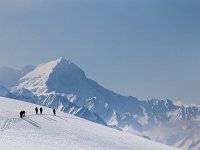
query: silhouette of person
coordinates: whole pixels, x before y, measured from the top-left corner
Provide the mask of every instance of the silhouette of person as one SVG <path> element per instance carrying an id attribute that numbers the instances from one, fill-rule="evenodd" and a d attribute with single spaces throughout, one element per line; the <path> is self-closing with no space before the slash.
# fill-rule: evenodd
<path id="1" fill-rule="evenodd" d="M 23 116 L 23 112 L 21 110 L 20 112 L 20 118 L 24 117 Z"/>
<path id="2" fill-rule="evenodd" d="M 53 109 L 53 114 L 56 115 L 56 111 L 57 110 Z"/>
<path id="3" fill-rule="evenodd" d="M 26 117 L 25 116 L 25 111 L 20 111 L 20 118 Z"/>
<path id="4" fill-rule="evenodd" d="M 40 106 L 40 114 L 42 114 L 43 110 L 42 106 L 41 108 Z"/>
<path id="5" fill-rule="evenodd" d="M 36 106 L 35 111 L 37 115 L 38 113 L 38 108 Z"/>
<path id="6" fill-rule="evenodd" d="M 25 117 L 25 111 L 22 111 L 23 115 L 22 113 L 22 117 Z"/>

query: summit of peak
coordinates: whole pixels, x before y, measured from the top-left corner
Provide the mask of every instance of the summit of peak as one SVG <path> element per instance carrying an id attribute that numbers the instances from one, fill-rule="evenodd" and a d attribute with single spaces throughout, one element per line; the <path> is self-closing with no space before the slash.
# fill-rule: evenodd
<path id="1" fill-rule="evenodd" d="M 41 64 L 35 68 L 32 72 L 28 73 L 26 77 L 28 76 L 37 75 L 35 74 L 40 75 L 45 76 L 43 75 L 49 76 L 49 74 L 51 74 L 54 70 L 58 70 L 58 69 L 63 71 L 64 70 L 69 70 L 69 69 L 71 70 L 73 68 L 77 70 L 82 70 L 79 68 L 73 63 L 68 59 L 66 59 L 62 57 L 61 57 L 57 59 L 46 63 Z"/>
<path id="2" fill-rule="evenodd" d="M 66 59 L 66 58 L 61 57 L 57 59 L 46 63 L 44 64 L 47 65 L 49 67 L 51 67 L 53 69 L 58 67 L 58 66 L 64 69 L 71 68 L 78 68 L 70 59 Z"/>
<path id="3" fill-rule="evenodd" d="M 22 88 L 26 88 L 30 90 L 34 93 L 43 93 L 47 91 L 53 91 L 52 89 L 58 90 L 67 88 L 66 87 L 66 84 L 70 85 L 72 81 L 73 82 L 77 82 L 76 84 L 81 81 L 85 78 L 85 73 L 77 66 L 68 59 L 62 58 L 62 57 L 55 60 L 45 63 L 41 64 L 38 66 L 32 71 L 27 74 L 19 80 L 19 87 Z"/>
<path id="4" fill-rule="evenodd" d="M 57 63 L 66 62 L 70 64 L 72 62 L 70 60 L 63 57 L 61 57 L 55 60 L 55 61 L 59 62 Z"/>

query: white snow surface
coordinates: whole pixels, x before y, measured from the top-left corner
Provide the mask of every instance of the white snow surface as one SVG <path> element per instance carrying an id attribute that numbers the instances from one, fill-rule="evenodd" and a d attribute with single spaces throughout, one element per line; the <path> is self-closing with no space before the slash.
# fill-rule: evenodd
<path id="1" fill-rule="evenodd" d="M 47 64 L 42 64 L 35 68 L 34 71 L 31 72 L 26 75 L 19 80 L 22 81 L 26 81 L 21 85 L 19 86 L 24 86 L 25 88 L 29 88 L 31 90 L 35 92 L 33 93 L 45 93 L 47 91 L 47 87 L 46 84 L 45 84 L 49 77 L 49 75 L 53 70 L 56 66 L 56 65 L 62 61 L 62 58 L 60 58 L 60 59 L 52 61 Z M 39 90 L 38 87 L 38 86 L 40 86 Z M 34 78 L 31 77 L 35 76 L 34 77 Z M 37 84 L 37 89 L 36 87 Z"/>
<path id="2" fill-rule="evenodd" d="M 44 115 L 35 115 L 34 109 L 37 105 L 32 104 L 8 98 L 0 97 L 0 149 L 5 150 L 31 150 L 35 149 L 42 150 L 64 150 L 68 149 L 73 150 L 175 150 L 176 148 L 171 147 L 158 143 L 149 140 L 130 134 L 115 130 L 80 118 L 61 112 L 57 112 L 56 116 L 52 115 L 52 110 L 44 107 Z M 26 111 L 26 117 L 22 118 L 23 119 L 19 118 L 19 113 L 22 109 Z"/>
<path id="3" fill-rule="evenodd" d="M 77 66 L 70 61 L 63 58 L 59 58 L 59 59 L 46 63 L 44 63 L 35 68 L 35 69 L 24 76 L 19 80 L 19 84 L 20 83 L 17 87 L 13 87 L 12 90 L 23 88 L 27 89 L 34 93 L 36 95 L 43 95 L 49 92 L 51 92 L 55 90 L 54 88 L 57 87 L 61 88 L 66 89 L 66 81 L 62 79 L 59 79 L 62 75 L 62 78 L 67 78 L 66 72 L 70 74 L 68 75 L 74 76 L 78 75 L 82 74 L 82 71 L 77 68 Z M 71 70 L 75 71 L 76 72 L 72 74 L 74 75 L 71 75 Z M 58 82 L 54 79 L 57 78 L 61 81 L 57 83 Z M 53 88 L 54 90 L 51 89 Z M 63 86 L 64 84 L 64 88 Z"/>

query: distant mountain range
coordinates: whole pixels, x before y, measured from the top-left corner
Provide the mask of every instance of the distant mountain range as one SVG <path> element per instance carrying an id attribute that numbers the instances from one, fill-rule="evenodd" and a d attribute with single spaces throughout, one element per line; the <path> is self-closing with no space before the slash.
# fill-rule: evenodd
<path id="1" fill-rule="evenodd" d="M 4 67 L 0 68 L 0 85 L 2 85 L 7 88 L 10 89 L 11 87 L 16 85 L 18 80 L 26 74 L 31 71 L 35 68 L 35 66 L 29 65 L 25 66 L 24 66 L 20 68 L 14 69 L 6 67 Z"/>
<path id="2" fill-rule="evenodd" d="M 187 106 L 178 106 L 169 100 L 158 100 L 156 99 L 141 101 L 134 97 L 130 96 L 123 96 L 107 89 L 103 87 L 96 82 L 86 77 L 85 72 L 69 60 L 62 58 L 42 64 L 36 67 L 30 65 L 19 69 L 0 68 L 0 94 L 4 96 L 42 105 L 69 113 L 103 125 L 112 127 L 123 131 L 136 133 L 142 136 L 146 135 L 152 139 L 174 146 L 189 149 L 200 149 L 200 136 L 194 136 L 194 131 L 189 134 L 177 134 L 184 128 L 174 128 L 170 127 L 172 124 L 177 125 L 185 125 L 184 127 L 189 130 L 190 129 L 197 130 L 197 123 L 191 124 L 194 121 L 198 122 L 198 119 L 200 115 L 200 108 L 197 106 L 185 107 Z M 171 142 L 171 136 L 166 136 L 166 132 L 171 133 L 173 137 L 174 142 Z M 153 132 L 157 129 L 156 133 L 160 132 L 159 136 Z"/>

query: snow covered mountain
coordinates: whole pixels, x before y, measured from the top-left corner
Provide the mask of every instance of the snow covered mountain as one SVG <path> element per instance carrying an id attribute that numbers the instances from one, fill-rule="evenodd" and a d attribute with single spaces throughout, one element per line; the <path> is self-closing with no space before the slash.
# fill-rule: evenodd
<path id="1" fill-rule="evenodd" d="M 133 135 L 115 130 L 104 126 L 99 125 L 78 117 L 57 111 L 56 116 L 52 115 L 52 110 L 48 108 L 44 108 L 44 115 L 35 115 L 34 108 L 40 106 L 16 100 L 0 97 L 0 138 L 1 140 L 0 145 L 0 149 L 5 150 L 27 150 L 25 149 L 34 150 L 36 149 L 41 150 L 64 150 L 68 149 L 75 150 L 85 149 L 90 150 L 136 150 L 176 150 L 176 148 L 171 147 L 158 143 L 149 140 Z M 22 109 L 26 111 L 26 116 L 23 118 L 19 118 L 19 113 Z"/>
<path id="2" fill-rule="evenodd" d="M 77 66 L 69 60 L 60 57 L 59 59 L 49 62 L 40 65 L 33 70 L 29 72 L 18 80 L 18 85 L 12 88 L 11 92 L 6 96 L 18 99 L 53 108 L 79 116 L 88 120 L 117 128 L 127 132 L 144 132 L 152 130 L 162 124 L 172 122 L 187 121 L 200 116 L 200 107 L 192 107 L 178 106 L 169 100 L 158 100 L 156 99 L 141 101 L 136 98 L 129 96 L 129 97 L 118 94 L 106 89 L 94 81 L 86 77 L 85 73 Z M 186 134 L 181 138 L 176 139 L 177 142 L 188 138 Z M 154 134 L 152 134 L 151 138 L 157 140 Z M 182 145 L 172 144 L 173 145 L 182 147 Z M 166 142 L 167 144 L 171 144 L 170 142 Z"/>
<path id="3" fill-rule="evenodd" d="M 113 115 L 117 113 L 122 114 L 128 112 L 135 113 L 139 111 L 134 109 L 136 103 L 141 103 L 135 98 L 122 96 L 106 89 L 101 86 L 96 82 L 87 78 L 84 72 L 74 64 L 70 61 L 60 57 L 60 59 L 40 65 L 19 80 L 19 85 L 13 88 L 12 92 L 19 89 L 27 89 L 31 91 L 35 95 L 39 97 L 46 95 L 53 92 L 62 95 L 75 104 L 81 107 L 84 106 L 96 113 L 100 114 L 99 115 L 107 117 L 107 120 L 112 119 Z"/>

